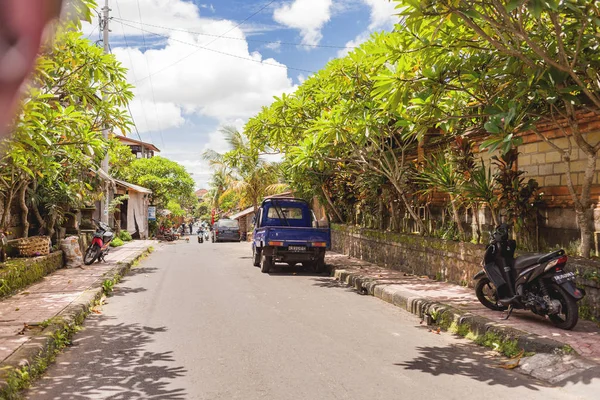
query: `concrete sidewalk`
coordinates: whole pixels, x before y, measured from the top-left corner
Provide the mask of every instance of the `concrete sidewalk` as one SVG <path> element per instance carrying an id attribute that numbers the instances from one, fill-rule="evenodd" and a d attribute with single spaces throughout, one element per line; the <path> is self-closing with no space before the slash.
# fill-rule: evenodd
<path id="1" fill-rule="evenodd" d="M 440 307 L 452 310 L 455 318 L 472 321 L 480 327 L 479 331 L 486 331 L 491 328 L 497 332 L 506 332 L 510 336 L 516 338 L 527 351 L 550 352 L 554 349 L 567 345 L 574 349 L 580 355 L 595 362 L 600 362 L 600 326 L 590 321 L 581 320 L 573 330 L 567 331 L 553 327 L 550 322 L 528 311 L 515 310 L 508 321 L 499 320 L 506 314 L 499 312 L 495 312 L 484 307 L 478 301 L 472 288 L 432 280 L 426 277 L 410 276 L 402 272 L 383 268 L 376 265 L 336 253 L 328 253 L 326 261 L 333 269 L 335 278 L 354 287 L 364 294 L 373 295 L 416 314 L 421 315 L 425 311 Z"/>
<path id="2" fill-rule="evenodd" d="M 35 342 L 43 347 L 45 343 L 39 343 L 46 324 L 55 317 L 63 317 L 69 323 L 69 319 L 75 316 L 71 311 L 75 307 L 86 309 L 90 307 L 94 300 L 102 294 L 102 284 L 105 279 L 111 279 L 117 274 L 123 274 L 130 267 L 132 262 L 158 243 L 154 241 L 132 241 L 119 248 L 113 249 L 106 258 L 106 262 L 70 269 L 61 269 L 47 276 L 41 281 L 29 286 L 12 296 L 0 301 L 0 371 L 4 372 L 12 366 L 31 363 L 33 361 L 19 354 L 21 349 L 27 348 L 31 344 Z M 0 376 L 0 398 L 2 391 L 3 372 Z"/>

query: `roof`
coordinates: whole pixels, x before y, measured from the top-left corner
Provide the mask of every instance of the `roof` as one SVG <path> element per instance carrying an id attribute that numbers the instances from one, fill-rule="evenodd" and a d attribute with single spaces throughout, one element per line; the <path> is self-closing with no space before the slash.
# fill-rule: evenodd
<path id="1" fill-rule="evenodd" d="M 156 152 L 160 152 L 160 150 L 154 145 L 150 143 L 140 141 L 123 136 L 117 135 L 114 136 L 122 143 L 126 145 L 130 144 L 143 146 L 149 150 Z"/>
<path id="2" fill-rule="evenodd" d="M 254 207 L 250 207 L 240 212 L 229 217 L 231 219 L 238 219 L 242 217 L 253 213 L 254 211 Z"/>
<path id="3" fill-rule="evenodd" d="M 114 180 L 117 184 L 125 187 L 134 191 L 141 193 L 151 194 L 152 192 L 151 190 L 131 183 L 115 179 Z"/>
<path id="4" fill-rule="evenodd" d="M 208 193 L 208 190 L 206 189 L 200 189 L 196 191 L 195 194 L 198 197 L 202 197 Z"/>
<path id="5" fill-rule="evenodd" d="M 286 197 L 293 197 L 293 193 L 292 191 L 289 191 L 285 192 L 269 196 L 266 196 L 265 199 L 275 198 Z"/>

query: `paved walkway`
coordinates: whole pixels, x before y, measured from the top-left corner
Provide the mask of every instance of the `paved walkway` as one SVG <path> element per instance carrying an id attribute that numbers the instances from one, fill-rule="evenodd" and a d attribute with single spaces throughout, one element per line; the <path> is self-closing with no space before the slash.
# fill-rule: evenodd
<path id="1" fill-rule="evenodd" d="M 16 350 L 31 339 L 31 335 L 20 334 L 25 324 L 34 327 L 58 314 L 98 281 L 103 279 L 104 275 L 115 267 L 117 263 L 123 263 L 130 262 L 151 246 L 158 242 L 152 241 L 134 241 L 112 250 L 106 258 L 107 262 L 70 269 L 61 269 L 47 276 L 42 280 L 22 290 L 16 294 L 0 301 L 0 364 Z"/>
<path id="2" fill-rule="evenodd" d="M 417 298 L 426 298 L 434 302 L 443 303 L 498 322 L 519 330 L 555 340 L 569 345 L 582 356 L 600 363 L 600 326 L 590 321 L 580 320 L 576 327 L 570 331 L 561 330 L 552 326 L 550 322 L 541 317 L 535 315 L 529 311 L 515 310 L 508 321 L 500 321 L 504 313 L 490 310 L 482 306 L 477 299 L 473 289 L 449 283 L 436 281 L 423 277 L 410 276 L 402 272 L 386 269 L 373 264 L 336 253 L 328 253 L 326 262 L 331 265 L 337 270 L 343 270 L 377 280 L 378 284 L 391 286 L 397 285 Z"/>

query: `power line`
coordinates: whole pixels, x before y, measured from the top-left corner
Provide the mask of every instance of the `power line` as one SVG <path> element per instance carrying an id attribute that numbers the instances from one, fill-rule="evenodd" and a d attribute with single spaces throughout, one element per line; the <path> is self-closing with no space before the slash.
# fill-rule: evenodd
<path id="1" fill-rule="evenodd" d="M 224 36 L 239 27 L 252 18 L 274 3 L 277 0 L 272 0 L 267 4 L 251 15 L 236 25 L 232 28 L 223 33 L 220 37 L 215 38 L 203 46 L 208 46 L 218 40 L 219 38 Z M 174 66 L 190 57 L 200 51 L 202 49 L 199 49 L 183 57 L 171 64 L 159 70 L 136 82 L 137 83 L 145 80 Z"/>
<path id="2" fill-rule="evenodd" d="M 298 68 L 291 67 L 281 64 L 276 64 L 237 55 L 225 52 L 218 50 L 208 48 L 197 44 L 179 40 L 170 37 L 165 35 L 150 31 L 130 25 L 126 23 L 118 21 L 123 25 L 148 33 L 174 41 L 199 48 L 199 50 L 204 50 L 232 57 L 265 65 L 292 70 L 309 73 L 314 73 L 314 71 Z M 159 71 L 148 76 L 149 77 L 157 73 L 163 71 L 159 69 Z M 147 78 L 143 78 L 135 83 L 139 83 Z M 191 53 L 188 57 L 195 53 Z"/>
<path id="3" fill-rule="evenodd" d="M 164 150 L 165 148 L 164 141 L 162 133 L 162 129 L 160 123 L 159 115 L 158 110 L 156 103 L 155 97 L 155 93 L 151 76 L 149 74 L 151 92 L 155 110 L 156 114 L 157 127 L 158 127 L 162 145 Z M 144 56 L 147 66 L 149 72 L 150 70 L 150 66 L 147 55 L 148 47 L 147 47 L 144 33 L 142 33 L 143 42 L 144 46 Z M 138 13 L 140 20 L 140 24 L 144 24 L 143 23 L 141 12 L 141 9 L 139 0 L 137 0 Z"/>
<path id="4" fill-rule="evenodd" d="M 123 38 L 127 47 L 127 53 L 129 58 L 134 79 L 137 81 L 137 77 L 136 75 L 132 57 L 131 58 L 131 53 L 126 35 L 122 25 L 122 30 Z M 137 134 L 140 141 L 143 141 L 139 132 L 129 105 L 128 103 L 127 106 L 128 110 L 134 124 L 135 130 Z M 141 99 L 140 100 L 141 108 L 144 118 L 147 127 L 150 127 L 143 103 Z M 117 7 L 117 11 L 119 15 L 119 19 L 121 17 L 121 13 L 118 1 L 114 1 Z M 154 142 L 151 130 L 149 130 L 149 133 L 151 141 Z"/>
<path id="5" fill-rule="evenodd" d="M 201 36 L 213 37 L 231 40 L 236 40 L 241 41 L 261 43 L 266 44 L 275 44 L 291 46 L 297 46 L 319 48 L 342 49 L 356 49 L 358 46 L 349 46 L 327 45 L 316 45 L 304 44 L 296 42 L 270 41 L 254 39 L 235 37 L 212 34 L 205 33 L 199 32 L 183 29 L 171 28 L 163 26 L 145 23 L 143 25 L 172 31 L 183 32 L 194 34 Z M 114 18 L 119 22 L 126 22 L 137 23 L 137 22 L 121 18 Z"/>

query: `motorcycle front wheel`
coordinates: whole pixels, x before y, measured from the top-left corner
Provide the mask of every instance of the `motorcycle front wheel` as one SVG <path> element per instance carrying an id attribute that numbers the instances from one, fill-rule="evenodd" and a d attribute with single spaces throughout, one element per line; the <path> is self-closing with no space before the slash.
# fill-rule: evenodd
<path id="1" fill-rule="evenodd" d="M 574 328 L 578 321 L 578 307 L 576 301 L 561 287 L 556 284 L 552 284 L 549 288 L 549 295 L 551 299 L 558 300 L 561 304 L 561 311 L 557 314 L 549 314 L 548 317 L 554 326 L 560 329 L 569 330 Z"/>
<path id="2" fill-rule="evenodd" d="M 84 256 L 84 263 L 85 265 L 89 265 L 93 264 L 100 255 L 101 251 L 101 247 L 96 244 L 92 244 L 92 245 L 88 247 Z"/>
<path id="3" fill-rule="evenodd" d="M 498 303 L 498 297 L 497 290 L 493 283 L 485 276 L 476 282 L 475 291 L 476 295 L 481 304 L 490 309 L 496 311 L 503 311 L 509 308 Z"/>

